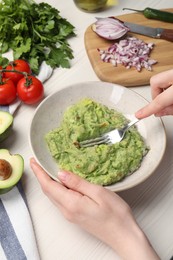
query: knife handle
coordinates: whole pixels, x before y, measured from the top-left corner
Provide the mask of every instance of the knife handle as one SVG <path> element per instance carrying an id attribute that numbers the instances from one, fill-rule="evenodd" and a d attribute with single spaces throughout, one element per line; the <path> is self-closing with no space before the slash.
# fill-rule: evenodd
<path id="1" fill-rule="evenodd" d="M 160 35 L 160 38 L 163 39 L 170 41 L 172 41 L 173 43 L 173 30 L 171 29 L 164 29 Z"/>

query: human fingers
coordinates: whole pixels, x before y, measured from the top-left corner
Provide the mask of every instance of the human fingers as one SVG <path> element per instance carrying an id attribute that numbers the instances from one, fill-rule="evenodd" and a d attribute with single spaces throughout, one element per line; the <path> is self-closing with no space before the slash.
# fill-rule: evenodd
<path id="1" fill-rule="evenodd" d="M 58 177 L 61 182 L 67 187 L 72 190 L 76 191 L 88 197 L 97 203 L 99 203 L 101 196 L 102 193 L 104 188 L 102 186 L 93 184 L 87 181 L 75 174 L 70 172 L 65 171 L 61 171 L 58 173 Z"/>
<path id="2" fill-rule="evenodd" d="M 173 115 L 173 105 L 172 105 L 170 106 L 169 106 L 159 112 L 155 114 L 155 116 L 160 117 L 168 115 Z"/>
<path id="3" fill-rule="evenodd" d="M 76 216 L 85 216 L 84 213 L 89 215 L 89 214 L 93 215 L 96 210 L 100 207 L 106 211 L 106 208 L 110 206 L 107 205 L 114 205 L 116 200 L 116 205 L 118 205 L 118 211 L 125 207 L 126 203 L 116 194 L 101 186 L 90 183 L 78 176 L 70 172 L 62 171 L 59 172 L 58 176 L 61 182 L 61 184 L 51 179 L 43 169 L 36 162 L 33 158 L 30 161 L 31 167 L 37 178 L 41 186 L 43 191 L 56 206 L 60 209 L 67 219 L 71 221 L 76 222 Z M 109 207 L 112 208 L 112 206 Z"/>
<path id="4" fill-rule="evenodd" d="M 70 172 L 62 171 L 58 173 L 58 176 L 61 182 L 67 187 L 72 190 L 74 190 L 82 194 L 103 209 L 106 210 L 106 208 L 113 208 L 113 206 L 116 202 L 117 208 L 118 206 L 117 212 L 122 210 L 121 209 L 123 208 L 127 205 L 123 199 L 115 193 L 105 188 L 100 185 L 93 184 Z"/>
<path id="5" fill-rule="evenodd" d="M 121 197 L 109 190 L 105 188 L 100 185 L 96 185 L 89 182 L 85 180 L 73 173 L 64 171 L 58 172 L 58 177 L 63 184 L 71 190 L 75 191 L 83 195 L 83 196 L 78 202 L 74 204 L 74 199 L 70 206 L 67 210 L 66 218 L 71 219 L 72 222 L 80 223 L 85 229 L 89 230 L 88 224 L 85 226 L 87 219 L 94 218 L 98 221 L 97 222 L 105 220 L 105 218 L 111 218 L 111 216 L 115 217 L 113 212 L 116 211 L 117 219 L 121 215 L 124 210 L 129 212 L 129 207 Z M 116 209 L 113 208 L 116 203 Z M 67 193 L 64 195 L 67 196 Z M 92 230 L 89 231 L 92 232 Z"/>
<path id="6" fill-rule="evenodd" d="M 48 175 L 42 168 L 35 160 L 34 158 L 31 158 L 30 163 L 32 169 L 44 193 L 48 196 L 50 200 L 54 202 L 58 207 L 63 206 L 69 201 L 69 189 L 65 187 L 65 186 L 49 177 Z M 77 196 L 83 196 L 80 194 L 78 194 L 74 192 L 71 194 L 70 199 L 74 199 L 72 197 L 72 195 Z M 67 196 L 66 194 L 67 192 Z"/>
<path id="7" fill-rule="evenodd" d="M 139 110 L 135 113 L 135 116 L 140 119 L 145 118 L 153 114 L 158 115 L 159 115 L 160 112 L 164 113 L 164 115 L 168 114 L 172 114 L 173 112 L 172 108 L 173 102 L 173 86 L 171 86 L 171 87 L 167 89 L 163 92 L 157 96 L 156 97 L 153 101 L 152 101 L 146 106 Z M 169 110 L 168 108 L 169 106 Z"/>
<path id="8" fill-rule="evenodd" d="M 30 163 L 31 167 L 41 186 L 44 193 L 52 200 L 56 201 L 60 204 L 63 205 L 70 201 L 71 200 L 84 196 L 89 198 L 93 201 L 97 203 L 96 200 L 100 198 L 99 192 L 100 194 L 102 193 L 104 188 L 100 186 L 92 184 L 78 176 L 70 172 L 62 171 L 58 172 L 58 177 L 61 182 L 62 183 L 58 183 L 57 181 L 52 180 L 39 164 L 38 165 L 33 157 L 30 161 Z M 69 195 L 70 192 L 70 197 Z"/>
<path id="9" fill-rule="evenodd" d="M 78 176 L 70 172 L 64 171 L 59 171 L 58 176 L 59 180 L 67 187 L 84 195 L 86 195 L 90 197 L 93 197 L 95 194 L 95 187 L 97 187 L 97 186 L 92 184 Z M 37 164 L 34 158 L 31 158 L 30 162 L 31 166 L 32 169 L 37 178 L 44 190 L 44 191 L 47 190 L 50 185 L 57 186 L 57 185 L 60 186 L 60 185 L 52 180 L 42 168 L 42 167 Z"/>
<path id="10" fill-rule="evenodd" d="M 43 169 L 36 161 L 34 158 L 31 158 L 30 161 L 30 165 L 35 175 L 42 187 L 49 187 L 50 185 L 54 185 L 55 183 L 48 175 Z"/>
<path id="11" fill-rule="evenodd" d="M 171 69 L 172 70 L 168 70 L 157 74 L 150 78 L 152 79 L 150 79 L 151 93 L 152 99 L 153 99 L 158 95 L 164 91 L 162 90 L 169 88 L 173 83 L 173 70 Z"/>
<path id="12" fill-rule="evenodd" d="M 94 201 L 97 194 L 100 186 L 95 185 L 88 182 L 76 175 L 70 172 L 62 171 L 58 172 L 58 177 L 61 182 L 61 183 L 58 182 L 51 179 L 48 175 L 42 168 L 39 164 L 37 164 L 34 158 L 31 158 L 30 163 L 31 167 L 41 186 L 44 192 L 49 198 L 53 199 L 59 203 L 59 204 L 63 205 L 69 201 L 75 199 L 72 197 L 78 197 L 87 196 L 93 200 Z M 69 197 L 69 192 L 71 193 Z"/>
<path id="13" fill-rule="evenodd" d="M 31 168 L 33 171 L 44 193 L 49 194 L 49 193 L 52 194 L 57 193 L 57 191 L 62 190 L 62 192 L 66 189 L 62 184 L 55 181 L 51 178 L 50 177 L 36 161 L 34 158 L 31 158 L 30 160 L 30 164 Z"/>
<path id="14" fill-rule="evenodd" d="M 42 168 L 39 164 L 37 164 L 34 158 L 31 158 L 30 163 L 31 167 L 41 186 L 43 191 L 50 199 L 58 202 L 59 204 L 64 205 L 66 201 L 70 201 L 69 200 L 72 196 L 72 195 L 77 196 L 84 196 L 89 198 L 93 201 L 98 204 L 103 202 L 107 198 L 105 197 L 109 197 L 109 201 L 110 201 L 113 193 L 106 189 L 101 186 L 93 184 L 70 172 L 62 171 L 58 172 L 58 177 L 61 182 L 62 183 L 59 183 L 51 179 L 48 175 Z M 114 195 L 113 197 L 117 197 L 117 199 L 121 200 L 119 196 L 115 194 Z M 69 192 L 74 193 L 69 196 Z"/>
<path id="15" fill-rule="evenodd" d="M 94 212 L 97 211 L 98 205 L 95 201 L 86 196 L 86 195 L 74 190 L 69 188 L 65 186 L 63 186 L 67 184 L 69 187 L 68 182 L 75 184 L 74 183 L 72 179 L 74 174 L 70 173 L 64 171 L 59 174 L 61 177 L 62 182 L 63 180 L 64 185 L 61 184 L 51 179 L 43 169 L 36 163 L 35 159 L 31 158 L 30 163 L 31 167 L 39 182 L 43 191 L 47 196 L 60 210 L 67 220 L 68 220 L 72 222 L 80 224 L 81 223 L 86 219 L 86 216 L 93 216 Z"/>

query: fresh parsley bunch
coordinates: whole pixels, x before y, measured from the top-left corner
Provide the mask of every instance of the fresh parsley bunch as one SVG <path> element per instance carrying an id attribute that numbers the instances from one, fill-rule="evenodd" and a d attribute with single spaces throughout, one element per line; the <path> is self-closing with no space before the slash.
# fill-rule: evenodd
<path id="1" fill-rule="evenodd" d="M 0 65 L 5 66 L 9 61 L 3 57 L 3 54 L 11 49 L 13 50 L 13 59 L 24 59 L 28 61 L 32 70 L 36 74 L 38 74 L 40 65 L 44 61 L 53 68 L 60 67 L 69 68 L 70 64 L 69 60 L 73 58 L 73 52 L 67 40 L 71 36 L 75 36 L 74 30 L 74 26 L 65 19 L 61 17 L 59 11 L 46 3 L 37 4 L 32 0 L 2 0 L 0 3 Z"/>

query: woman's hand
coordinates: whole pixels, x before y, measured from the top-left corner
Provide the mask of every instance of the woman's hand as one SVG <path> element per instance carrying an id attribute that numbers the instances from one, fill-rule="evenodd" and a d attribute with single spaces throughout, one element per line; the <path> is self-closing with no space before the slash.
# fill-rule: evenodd
<path id="1" fill-rule="evenodd" d="M 88 232 L 92 234 L 110 246 L 124 259 L 159 259 L 155 252 L 150 245 L 146 237 L 138 226 L 133 216 L 130 208 L 125 201 L 121 199 L 118 195 L 100 186 L 92 184 L 72 173 L 63 171 L 59 172 L 58 177 L 61 182 L 61 184 L 51 179 L 43 169 L 38 165 L 34 159 L 31 159 L 31 167 L 37 178 L 41 186 L 43 191 L 49 198 L 59 209 L 68 220 L 79 225 Z"/>
<path id="2" fill-rule="evenodd" d="M 148 105 L 136 112 L 135 116 L 140 119 L 147 117 L 153 114 L 156 116 L 173 115 L 173 70 L 170 70 L 163 72 L 156 75 L 152 77 L 150 81 L 151 89 L 152 101 Z"/>

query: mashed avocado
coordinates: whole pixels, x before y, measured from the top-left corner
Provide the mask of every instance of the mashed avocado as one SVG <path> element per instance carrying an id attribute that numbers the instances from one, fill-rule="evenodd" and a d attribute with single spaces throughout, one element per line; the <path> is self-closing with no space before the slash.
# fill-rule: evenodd
<path id="1" fill-rule="evenodd" d="M 142 137 L 135 127 L 131 127 L 127 132 L 124 139 L 119 143 L 112 145 L 103 144 L 86 148 L 80 148 L 77 146 L 78 142 L 84 140 L 100 136 L 102 134 L 111 130 L 124 126 L 128 121 L 121 113 L 87 98 L 81 100 L 67 109 L 64 114 L 62 122 L 60 126 L 46 134 L 45 139 L 52 156 L 56 161 L 59 167 L 65 170 L 71 171 L 93 183 L 103 185 L 109 185 L 119 181 L 139 168 L 143 157 L 146 154 L 148 150 Z"/>

